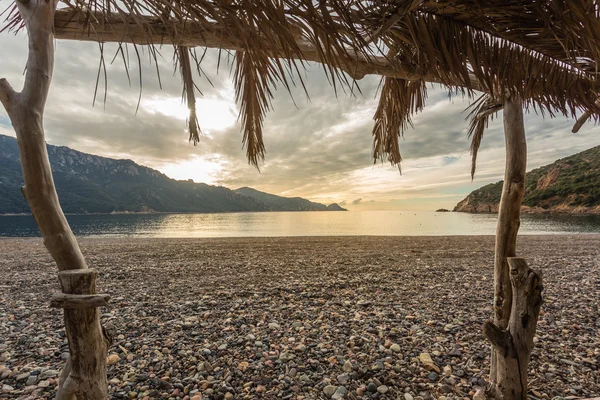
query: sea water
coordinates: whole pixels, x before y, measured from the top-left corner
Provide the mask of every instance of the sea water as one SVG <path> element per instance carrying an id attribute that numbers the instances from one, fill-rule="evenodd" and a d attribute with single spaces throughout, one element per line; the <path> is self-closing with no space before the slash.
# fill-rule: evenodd
<path id="1" fill-rule="evenodd" d="M 387 211 L 349 211 L 344 212 L 266 212 L 199 214 L 125 214 L 103 215 L 72 215 L 66 216 L 74 232 L 77 236 L 106 237 L 243 237 L 367 235 L 411 236 L 444 235 L 495 235 L 497 214 L 474 214 L 447 212 Z M 527 215 L 522 215 L 520 234 L 573 234 L 600 233 L 600 216 L 570 215 Z M 27 237 L 40 235 L 32 216 L 0 216 L 0 236 L 11 237 Z"/>

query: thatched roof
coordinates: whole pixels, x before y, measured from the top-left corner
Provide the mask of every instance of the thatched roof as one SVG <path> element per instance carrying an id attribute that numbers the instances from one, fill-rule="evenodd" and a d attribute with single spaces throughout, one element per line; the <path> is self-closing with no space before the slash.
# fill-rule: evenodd
<path id="1" fill-rule="evenodd" d="M 600 90 L 599 72 L 600 48 L 600 0 L 521 1 L 511 0 L 400 0 L 378 1 L 339 0 L 61 0 L 55 19 L 56 38 L 156 46 L 167 44 L 174 45 L 183 77 L 187 100 L 193 110 L 195 101 L 191 64 L 196 59 L 191 47 L 209 47 L 236 51 L 234 77 L 249 161 L 255 164 L 263 157 L 262 123 L 276 86 L 288 87 L 303 80 L 301 72 L 307 61 L 321 62 L 335 88 L 352 85 L 368 73 L 384 76 L 379 106 L 374 118 L 374 159 L 386 158 L 394 164 L 401 161 L 397 140 L 410 121 L 410 116 L 424 107 L 427 90 L 426 82 L 439 83 L 452 90 L 461 90 L 471 95 L 478 90 L 485 94 L 474 104 L 470 132 L 473 137 L 472 150 L 476 153 L 488 118 L 501 108 L 504 96 L 520 96 L 525 106 L 552 115 L 557 112 L 573 118 L 582 110 L 598 119 L 600 111 L 597 101 Z M 8 7 L 5 30 L 20 29 L 22 22 L 15 7 Z M 190 139 L 198 141 L 198 127 L 194 112 L 190 119 Z"/>

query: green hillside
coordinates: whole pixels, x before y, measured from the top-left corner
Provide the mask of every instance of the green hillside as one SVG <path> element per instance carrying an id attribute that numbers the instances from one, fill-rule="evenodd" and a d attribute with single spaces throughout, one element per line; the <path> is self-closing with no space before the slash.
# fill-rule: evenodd
<path id="1" fill-rule="evenodd" d="M 274 209 L 254 197 L 238 193 L 225 187 L 172 179 L 158 171 L 137 164 L 130 160 L 118 160 L 86 154 L 69 148 L 48 145 L 48 152 L 56 186 L 63 210 L 68 213 L 156 212 L 198 212 L 202 213 L 256 211 L 271 211 Z M 0 135 L 0 214 L 12 214 L 29 213 L 29 208 L 20 190 L 23 184 L 16 138 Z M 277 196 L 280 200 L 277 210 L 284 211 L 298 211 L 298 199 L 289 199 Z M 308 211 L 329 210 L 325 205 L 301 199 L 303 203 L 312 205 L 301 209 Z"/>
<path id="2" fill-rule="evenodd" d="M 323 204 L 312 202 L 306 199 L 298 197 L 288 198 L 267 193 L 259 191 L 255 189 L 247 187 L 243 187 L 235 190 L 236 193 L 246 196 L 251 197 L 264 204 L 272 211 L 284 211 L 288 210 L 301 211 L 347 211 L 335 203 L 331 204 L 327 206 Z"/>
<path id="3" fill-rule="evenodd" d="M 583 152 L 558 160 L 551 164 L 532 170 L 526 174 L 526 185 L 523 205 L 529 210 L 535 212 L 600 212 L 600 145 Z M 454 211 L 471 212 L 496 212 L 501 195 L 503 180 L 499 182 L 487 185 L 470 193 L 465 199 L 458 203 Z"/>

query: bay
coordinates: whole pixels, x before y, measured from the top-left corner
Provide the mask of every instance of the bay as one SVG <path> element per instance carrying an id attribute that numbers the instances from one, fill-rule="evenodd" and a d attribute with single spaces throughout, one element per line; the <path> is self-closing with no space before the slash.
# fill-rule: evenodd
<path id="1" fill-rule="evenodd" d="M 159 238 L 178 237 L 200 238 L 205 237 L 265 237 L 288 236 L 349 236 L 369 235 L 404 236 L 491 235 L 495 234 L 497 216 L 493 214 L 475 214 L 443 212 L 387 211 L 350 211 L 346 212 L 265 212 L 209 214 L 123 214 L 101 215 L 72 215 L 66 216 L 76 236 L 101 237 L 155 237 Z M 573 234 L 600 233 L 600 215 L 526 215 L 522 216 L 520 234 Z M 34 237 L 40 235 L 32 216 L 1 216 L 0 221 L 0 237 Z"/>

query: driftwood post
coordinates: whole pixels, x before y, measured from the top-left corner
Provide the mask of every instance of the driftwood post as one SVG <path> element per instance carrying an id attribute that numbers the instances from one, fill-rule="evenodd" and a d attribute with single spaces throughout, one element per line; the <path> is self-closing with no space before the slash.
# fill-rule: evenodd
<path id="1" fill-rule="evenodd" d="M 520 280 L 515 281 L 517 274 L 526 273 L 519 270 L 524 262 L 511 259 L 516 256 L 516 243 L 520 222 L 520 209 L 524 194 L 527 150 L 523 116 L 523 106 L 521 101 L 514 97 L 509 97 L 504 100 L 503 114 L 506 149 L 506 157 L 505 176 L 499 210 L 497 226 L 494 266 L 494 285 L 493 322 L 484 323 L 484 334 L 493 344 L 491 360 L 490 377 L 492 385 L 489 394 L 499 399 L 525 399 L 527 382 L 526 368 L 532 346 L 527 345 L 532 342 L 542 297 L 534 314 L 530 308 L 532 306 L 521 301 L 521 297 L 528 294 L 530 289 Z M 527 326 L 519 328 L 515 322 L 524 317 L 528 317 Z M 521 366 L 515 372 L 522 373 L 517 380 L 511 368 L 515 361 Z M 509 259 L 514 264 L 509 267 Z M 500 337 L 507 339 L 501 342 Z"/>
<path id="2" fill-rule="evenodd" d="M 494 323 L 505 330 L 510 318 L 512 297 L 507 258 L 516 256 L 516 243 L 517 235 L 520 225 L 520 209 L 524 195 L 527 151 L 523 114 L 522 103 L 516 99 L 508 99 L 504 101 L 503 116 L 505 137 L 506 157 L 505 174 L 500 204 L 497 224 L 494 267 Z"/>
<path id="3" fill-rule="evenodd" d="M 107 305 L 108 295 L 95 295 L 97 271 L 90 269 L 78 269 L 76 270 L 67 270 L 59 272 L 59 279 L 63 293 L 56 293 L 51 300 L 51 307 L 64 308 L 64 317 L 67 335 L 71 352 L 68 364 L 62 372 L 57 393 L 57 400 L 90 399 L 107 399 L 107 393 L 106 356 L 111 339 L 110 335 L 104 332 L 100 324 L 99 315 L 97 307 Z"/>
<path id="4" fill-rule="evenodd" d="M 42 234 L 44 243 L 57 265 L 62 288 L 65 293 L 61 301 L 53 300 L 53 306 L 65 307 L 65 321 L 71 356 L 63 372 L 61 381 L 63 385 L 58 390 L 57 399 L 76 399 L 105 400 L 107 396 L 106 371 L 107 339 L 100 324 L 96 307 L 106 301 L 106 296 L 94 296 L 96 273 L 89 269 L 60 206 L 54 183 L 46 147 L 43 125 L 43 115 L 53 71 L 54 58 L 53 27 L 57 0 L 17 0 L 17 5 L 28 32 L 29 50 L 24 86 L 21 92 L 16 92 L 5 79 L 0 79 L 0 101 L 5 108 L 16 133 L 24 182 L 23 193 Z M 100 370 L 105 377 L 100 379 Z M 71 274 L 68 270 L 78 270 Z"/>
<path id="5" fill-rule="evenodd" d="M 516 257 L 516 243 L 517 235 L 520 224 L 520 209 L 524 194 L 527 151 L 523 114 L 522 102 L 517 99 L 505 98 L 503 106 L 503 115 L 506 159 L 505 164 L 505 174 L 497 222 L 494 267 L 494 283 L 493 322 L 501 329 L 506 329 L 510 318 L 512 297 L 512 292 L 507 261 L 507 257 Z M 496 375 L 496 352 L 492 350 L 491 359 L 490 379 L 492 383 L 497 382 Z"/>
<path id="6" fill-rule="evenodd" d="M 489 390 L 489 394 L 496 399 L 509 400 L 527 400 L 527 379 L 529 359 L 534 346 L 533 340 L 536 332 L 537 322 L 542 302 L 542 279 L 541 274 L 530 269 L 523 258 L 508 258 L 508 263 L 510 267 L 510 279 L 512 290 L 512 306 L 508 329 L 502 329 L 490 321 L 485 323 L 483 329 L 485 335 L 492 344 L 493 350 L 496 354 L 496 381 Z"/>

